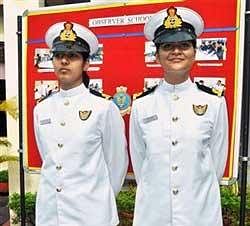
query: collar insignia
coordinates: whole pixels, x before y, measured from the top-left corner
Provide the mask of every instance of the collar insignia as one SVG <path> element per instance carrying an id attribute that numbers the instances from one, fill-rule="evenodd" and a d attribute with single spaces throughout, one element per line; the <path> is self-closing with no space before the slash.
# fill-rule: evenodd
<path id="1" fill-rule="evenodd" d="M 168 15 L 164 20 L 163 25 L 164 25 L 166 29 L 173 29 L 177 28 L 182 27 L 182 20 L 181 15 L 180 17 L 177 13 L 176 15 L 177 9 L 175 7 L 171 7 L 167 9 L 167 13 Z"/>
<path id="2" fill-rule="evenodd" d="M 79 111 L 79 115 L 80 119 L 84 121 L 88 119 L 90 116 L 92 112 L 92 110 L 87 111 L 87 110 L 83 111 Z"/>
<path id="3" fill-rule="evenodd" d="M 60 35 L 60 41 L 75 41 L 77 36 L 76 37 L 76 33 L 73 29 L 73 24 L 71 22 L 67 22 L 65 23 L 64 24 L 64 30 L 61 30 Z"/>
<path id="4" fill-rule="evenodd" d="M 207 104 L 205 105 L 194 105 L 193 103 L 193 110 L 196 115 L 201 116 L 205 114 L 207 110 L 208 106 Z"/>

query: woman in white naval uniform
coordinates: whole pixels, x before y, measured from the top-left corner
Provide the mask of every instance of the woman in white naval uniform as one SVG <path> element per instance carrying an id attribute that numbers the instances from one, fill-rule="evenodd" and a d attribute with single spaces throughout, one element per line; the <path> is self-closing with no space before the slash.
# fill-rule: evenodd
<path id="1" fill-rule="evenodd" d="M 48 46 L 52 48 L 54 69 L 60 85 L 60 90 L 46 98 L 34 108 L 34 125 L 37 144 L 43 162 L 42 165 L 39 189 L 37 194 L 36 211 L 36 226 L 114 226 L 119 223 L 115 199 L 122 186 L 127 170 L 128 161 L 124 131 L 124 123 L 116 106 L 110 101 L 94 95 L 86 87 L 88 78 L 86 72 L 88 65 L 88 55 L 97 52 L 98 42 L 96 36 L 88 29 L 78 24 L 69 22 L 53 24 L 48 30 L 45 39 Z M 62 32 L 64 25 L 71 23 L 73 32 Z"/>
<path id="2" fill-rule="evenodd" d="M 164 78 L 158 86 L 153 88 L 145 93 L 133 103 L 130 121 L 130 150 L 133 167 L 137 183 L 136 201 L 133 226 L 222 226 L 222 218 L 220 200 L 219 182 L 223 175 L 226 161 L 228 144 L 228 124 L 226 103 L 224 97 L 220 97 L 205 92 L 198 88 L 206 88 L 192 83 L 189 76 L 195 58 L 196 38 L 203 30 L 203 21 L 199 14 L 188 8 L 171 7 L 171 11 L 175 11 L 176 17 L 172 21 L 168 14 L 170 9 L 161 11 L 152 16 L 145 26 L 144 31 L 147 39 L 153 40 L 156 45 L 156 57 L 164 72 Z"/>

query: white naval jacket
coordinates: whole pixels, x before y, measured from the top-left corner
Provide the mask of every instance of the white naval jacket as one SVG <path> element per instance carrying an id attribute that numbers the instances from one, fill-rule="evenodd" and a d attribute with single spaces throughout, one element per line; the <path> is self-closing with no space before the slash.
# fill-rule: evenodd
<path id="1" fill-rule="evenodd" d="M 226 103 L 224 97 L 219 97 L 204 92 L 200 90 L 189 79 L 183 83 L 176 85 L 172 85 L 162 81 L 158 87 L 151 93 L 134 101 L 130 121 L 130 150 L 133 167 L 137 183 L 136 205 L 135 209 L 133 226 L 222 226 L 222 218 L 220 200 L 219 181 L 223 175 L 225 166 L 228 148 L 228 123 Z"/>
<path id="2" fill-rule="evenodd" d="M 112 101 L 109 101 L 91 94 L 83 84 L 67 91 L 61 90 L 39 103 L 34 109 L 34 125 L 37 144 L 43 162 L 42 164 L 40 182 L 37 195 L 36 208 L 36 226 L 113 226 L 119 224 L 115 200 L 115 196 L 120 191 L 127 171 L 128 161 L 126 146 L 126 141 L 124 131 L 124 123 L 121 117 L 118 109 Z"/>

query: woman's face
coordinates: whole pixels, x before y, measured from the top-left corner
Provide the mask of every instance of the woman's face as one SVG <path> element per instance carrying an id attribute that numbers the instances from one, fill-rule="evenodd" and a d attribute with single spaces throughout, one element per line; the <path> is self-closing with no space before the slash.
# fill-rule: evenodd
<path id="1" fill-rule="evenodd" d="M 66 90 L 77 86 L 81 84 L 82 82 L 82 72 L 87 70 L 89 65 L 88 61 L 84 60 L 81 54 L 76 52 L 68 52 L 70 53 L 62 52 L 58 52 L 54 54 L 53 59 L 53 64 L 55 73 L 60 84 L 61 88 Z"/>
<path id="2" fill-rule="evenodd" d="M 195 55 L 196 51 L 190 41 L 184 41 L 186 42 L 166 43 L 161 45 L 158 52 L 157 51 L 156 58 L 157 62 L 160 63 L 163 69 L 166 73 L 185 73 L 189 72 L 191 69 L 195 59 Z"/>

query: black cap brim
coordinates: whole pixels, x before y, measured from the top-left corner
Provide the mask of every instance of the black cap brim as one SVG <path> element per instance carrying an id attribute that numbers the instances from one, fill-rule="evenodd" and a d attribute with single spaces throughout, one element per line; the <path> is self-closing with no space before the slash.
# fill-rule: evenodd
<path id="1" fill-rule="evenodd" d="M 68 41 L 57 41 L 57 42 L 53 44 L 52 52 L 81 52 L 89 54 L 90 50 L 88 46 L 81 43 Z"/>
<path id="2" fill-rule="evenodd" d="M 187 32 L 182 30 L 183 31 L 167 32 L 166 32 L 157 37 L 153 40 L 155 44 L 170 43 L 177 42 L 188 41 L 196 39 L 196 35 L 192 33 Z"/>

